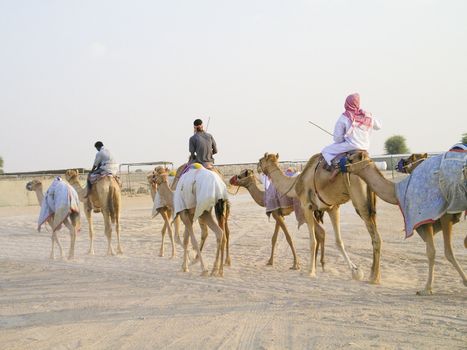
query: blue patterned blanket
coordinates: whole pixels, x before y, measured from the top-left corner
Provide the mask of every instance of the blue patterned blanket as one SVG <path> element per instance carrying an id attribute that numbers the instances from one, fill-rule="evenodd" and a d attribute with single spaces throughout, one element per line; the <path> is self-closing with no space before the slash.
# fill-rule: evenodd
<path id="1" fill-rule="evenodd" d="M 467 169 L 467 152 L 463 151 L 450 151 L 434 157 L 429 158 L 419 165 L 410 176 L 396 184 L 396 193 L 399 203 L 400 208 L 404 217 L 405 225 L 406 238 L 412 235 L 414 229 L 426 223 L 434 222 L 446 213 L 458 213 L 467 210 L 467 182 L 465 169 Z"/>

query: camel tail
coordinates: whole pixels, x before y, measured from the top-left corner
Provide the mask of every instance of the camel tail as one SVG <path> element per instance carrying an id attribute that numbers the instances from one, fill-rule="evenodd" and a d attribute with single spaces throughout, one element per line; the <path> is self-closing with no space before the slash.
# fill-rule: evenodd
<path id="1" fill-rule="evenodd" d="M 116 189 L 114 185 L 111 185 L 110 187 L 109 185 L 108 204 L 109 212 L 112 224 L 113 222 L 113 225 L 116 221 L 117 214 L 119 210 L 119 200 L 118 202 L 117 196 Z"/>
<path id="2" fill-rule="evenodd" d="M 230 210 L 230 205 L 228 201 L 223 199 L 220 199 L 215 205 L 215 214 L 218 221 L 221 218 L 225 219 L 223 220 L 224 222 L 227 215 Z M 222 228 L 223 230 L 225 229 L 223 228 Z"/>

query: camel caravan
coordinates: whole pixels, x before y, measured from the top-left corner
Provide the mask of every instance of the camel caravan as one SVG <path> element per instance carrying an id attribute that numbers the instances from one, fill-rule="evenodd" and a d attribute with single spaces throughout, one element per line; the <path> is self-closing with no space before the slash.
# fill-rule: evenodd
<path id="1" fill-rule="evenodd" d="M 452 248 L 453 226 L 461 220 L 462 213 L 467 212 L 467 146 L 459 143 L 445 153 L 430 158 L 425 154 L 414 154 L 398 163 L 397 170 L 407 174 L 402 181 L 395 183 L 385 178 L 368 154 L 368 145 L 363 142 L 372 128 L 377 129 L 377 124 L 370 115 L 352 107 L 358 101 L 352 94 L 346 101 L 346 110 L 337 123 L 334 135 L 335 143 L 324 148 L 321 153 L 312 155 L 301 172 L 289 173 L 281 168 L 278 154 L 266 153 L 257 162 L 257 173 L 252 169 L 244 169 L 228 181 L 229 186 L 246 189 L 254 202 L 265 209 L 266 214 L 274 219 L 275 225 L 271 240 L 271 254 L 265 265 L 273 265 L 278 233 L 283 232 L 292 254 L 292 270 L 299 270 L 301 266 L 291 234 L 285 222 L 285 217 L 294 213 L 298 227 L 305 223 L 309 234 L 308 276 L 317 276 L 317 257 L 319 252 L 321 268 L 325 272 L 325 231 L 322 225 L 324 212 L 329 218 L 334 232 L 336 244 L 354 280 L 364 280 L 363 269 L 354 263 L 343 242 L 340 223 L 340 206 L 350 201 L 367 229 L 372 245 L 372 262 L 368 283 L 381 284 L 381 263 L 382 241 L 377 224 L 376 206 L 378 197 L 387 203 L 398 205 L 403 215 L 407 239 L 416 231 L 426 244 L 428 263 L 428 278 L 424 288 L 417 295 L 431 295 L 434 278 L 435 247 L 434 234 L 442 230 L 445 256 L 461 276 L 463 283 L 467 287 L 467 277 L 455 257 Z M 178 167 L 175 176 L 171 176 L 168 168 L 157 166 L 147 177 L 153 203 L 152 217 L 159 215 L 163 218 L 159 256 L 164 256 L 165 234 L 169 235 L 172 260 L 176 257 L 177 244 L 183 248 L 182 271 L 189 272 L 189 266 L 199 263 L 202 276 L 209 274 L 203 256 L 203 249 L 210 229 L 216 238 L 215 258 L 210 275 L 220 277 L 224 276 L 224 266 L 231 266 L 229 221 L 231 214 L 229 192 L 224 177 L 212 164 L 212 157 L 217 151 L 212 135 L 205 133 L 198 118 L 194 124 L 195 135 L 190 138 L 190 161 Z M 69 258 L 73 258 L 76 233 L 79 229 L 79 202 L 82 202 L 88 225 L 90 244 L 88 254 L 94 254 L 92 212 L 102 212 L 108 245 L 107 254 L 114 255 L 111 232 L 116 231 L 117 243 L 116 254 L 123 254 L 120 238 L 121 184 L 116 174 L 106 170 L 99 172 L 92 183 L 89 176 L 85 187 L 81 183 L 78 171 L 71 169 L 65 172 L 66 182 L 58 177 L 44 196 L 40 182 L 29 182 L 26 189 L 36 192 L 38 200 L 42 203 L 39 227 L 47 222 L 52 229 L 52 249 L 50 257 L 54 259 L 54 243 L 63 251 L 56 233 L 63 224 L 69 229 L 71 238 Z M 340 132 L 353 135 L 362 145 L 359 149 L 345 137 L 343 142 L 336 135 Z M 196 150 L 196 142 L 208 142 L 210 148 L 206 159 L 198 159 L 205 150 Z M 101 142 L 97 142 L 98 155 L 105 149 L 107 159 L 111 159 Z M 195 222 L 201 229 L 201 242 L 195 235 Z M 61 202 L 54 203 L 49 199 L 55 195 Z M 93 171 L 99 168 L 97 155 Z M 257 184 L 260 176 L 264 177 L 263 185 Z M 354 111 L 350 118 L 344 114 L 349 111 Z M 467 249 L 467 236 L 463 244 Z M 179 235 L 183 224 L 183 236 Z"/>

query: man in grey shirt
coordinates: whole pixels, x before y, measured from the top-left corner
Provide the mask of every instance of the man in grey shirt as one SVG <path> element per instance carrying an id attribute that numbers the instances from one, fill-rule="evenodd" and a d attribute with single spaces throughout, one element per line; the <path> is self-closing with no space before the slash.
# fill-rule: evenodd
<path id="1" fill-rule="evenodd" d="M 190 162 L 195 162 L 200 163 L 206 168 L 212 168 L 214 162 L 213 155 L 217 153 L 217 148 L 216 143 L 212 135 L 204 131 L 203 123 L 201 119 L 196 119 L 194 122 L 194 135 L 190 137 L 189 142 Z"/>
<path id="2" fill-rule="evenodd" d="M 88 176 L 87 181 L 87 190 L 85 198 L 87 198 L 91 190 L 91 186 L 103 175 L 109 174 L 116 175 L 116 164 L 109 150 L 106 149 L 101 141 L 97 141 L 94 145 L 98 152 L 96 155 L 91 171 Z"/>

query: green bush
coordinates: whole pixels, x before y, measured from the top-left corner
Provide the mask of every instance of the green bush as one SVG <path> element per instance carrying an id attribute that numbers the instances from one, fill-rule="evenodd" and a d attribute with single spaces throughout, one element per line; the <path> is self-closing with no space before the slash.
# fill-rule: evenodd
<path id="1" fill-rule="evenodd" d="M 408 153 L 410 152 L 407 146 L 406 147 L 406 142 L 405 137 L 404 137 L 400 135 L 395 135 L 386 140 L 384 145 L 386 153 L 389 154 L 403 154 Z"/>

